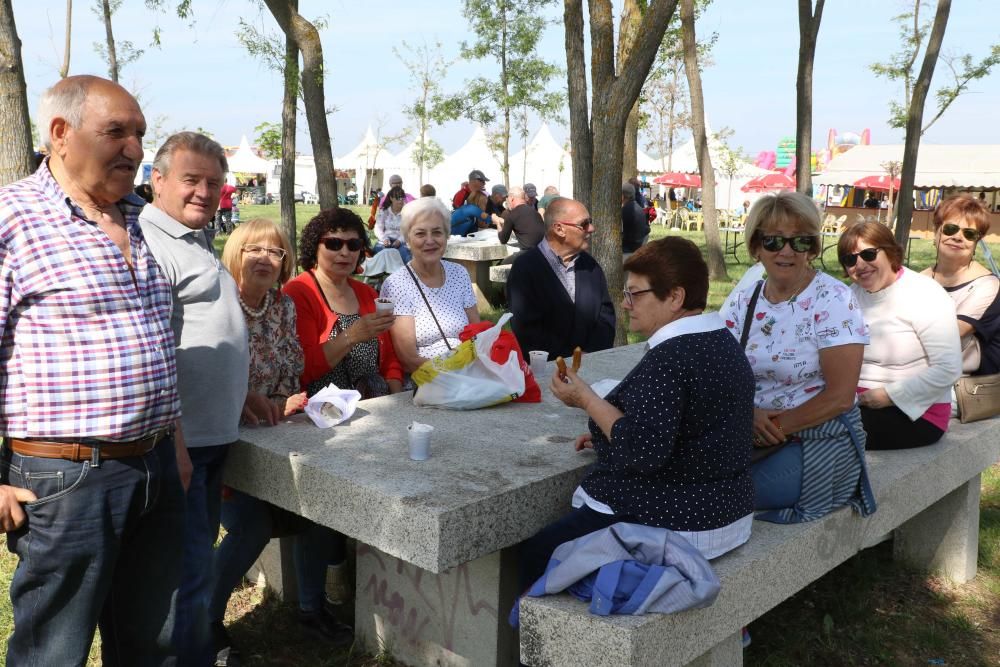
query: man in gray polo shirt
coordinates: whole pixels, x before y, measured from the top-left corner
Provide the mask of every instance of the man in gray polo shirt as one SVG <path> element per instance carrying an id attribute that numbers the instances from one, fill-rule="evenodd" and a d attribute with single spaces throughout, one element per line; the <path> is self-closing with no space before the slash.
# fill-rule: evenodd
<path id="1" fill-rule="evenodd" d="M 155 156 L 152 174 L 155 202 L 145 207 L 138 220 L 153 254 L 171 284 L 173 293 L 172 327 L 176 344 L 178 386 L 181 402 L 183 435 L 193 466 L 191 485 L 187 492 L 182 577 L 178 593 L 174 637 L 180 665 L 210 665 L 215 661 L 211 648 L 208 608 L 212 551 L 218 532 L 221 497 L 222 469 L 229 446 L 238 439 L 238 426 L 247 393 L 249 361 L 247 331 L 235 281 L 218 261 L 204 230 L 216 211 L 228 166 L 224 151 L 215 141 L 194 132 L 183 132 L 170 136 Z"/>

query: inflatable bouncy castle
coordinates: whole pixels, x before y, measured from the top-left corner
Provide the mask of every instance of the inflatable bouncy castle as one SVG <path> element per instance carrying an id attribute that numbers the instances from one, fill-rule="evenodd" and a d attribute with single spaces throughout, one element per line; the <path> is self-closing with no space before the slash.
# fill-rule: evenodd
<path id="1" fill-rule="evenodd" d="M 832 158 L 858 145 L 870 145 L 870 130 L 866 128 L 859 134 L 851 132 L 838 133 L 836 129 L 831 128 L 828 133 L 827 148 L 813 151 L 811 158 L 811 171 L 816 172 L 821 172 Z M 794 137 L 783 137 L 778 143 L 776 151 L 761 151 L 753 163 L 760 168 L 794 174 L 795 164 L 796 141 Z"/>

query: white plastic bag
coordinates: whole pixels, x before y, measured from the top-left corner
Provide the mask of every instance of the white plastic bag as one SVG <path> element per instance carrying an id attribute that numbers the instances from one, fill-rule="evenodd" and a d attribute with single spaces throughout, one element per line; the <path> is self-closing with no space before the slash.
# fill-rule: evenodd
<path id="1" fill-rule="evenodd" d="M 304 410 L 316 426 L 322 428 L 329 428 L 345 421 L 352 416 L 361 397 L 360 393 L 355 390 L 341 390 L 335 384 L 331 383 L 309 398 Z"/>
<path id="2" fill-rule="evenodd" d="M 463 342 L 449 353 L 429 360 L 420 366 L 411 376 L 418 387 L 414 396 L 414 405 L 464 410 L 476 409 L 511 401 L 522 395 L 525 390 L 524 373 L 520 366 L 516 352 L 511 353 L 505 363 L 499 364 L 490 359 L 490 352 L 505 323 L 512 317 L 508 312 L 500 318 L 496 325 Z"/>

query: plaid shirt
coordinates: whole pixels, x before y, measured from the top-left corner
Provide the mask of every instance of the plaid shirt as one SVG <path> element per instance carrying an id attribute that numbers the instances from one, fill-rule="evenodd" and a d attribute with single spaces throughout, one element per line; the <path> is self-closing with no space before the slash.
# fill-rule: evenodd
<path id="1" fill-rule="evenodd" d="M 170 324 L 172 303 L 169 283 L 148 249 L 137 221 L 143 202 L 131 195 L 117 203 L 126 221 L 135 277 L 114 242 L 85 215 L 53 178 L 46 162 L 33 175 L 0 189 L 0 434 L 13 437 L 73 439 L 94 438 L 122 441 L 143 437 L 170 425 L 179 415 L 173 336 Z"/>

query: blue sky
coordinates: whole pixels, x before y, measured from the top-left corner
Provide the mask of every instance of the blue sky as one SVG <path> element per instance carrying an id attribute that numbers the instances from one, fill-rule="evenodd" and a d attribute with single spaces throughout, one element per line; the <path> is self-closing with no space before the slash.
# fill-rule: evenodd
<path id="1" fill-rule="evenodd" d="M 281 78 L 250 58 L 234 36 L 240 18 L 278 31 L 270 17 L 249 0 L 194 0 L 194 23 L 151 14 L 140 0 L 125 0 L 115 19 L 116 39 L 128 39 L 141 48 L 149 43 L 155 23 L 163 29 L 163 47 L 150 49 L 122 73 L 122 83 L 139 94 L 148 122 L 165 115 L 166 130 L 205 128 L 224 144 L 234 144 L 263 120 L 280 121 Z M 384 118 L 386 134 L 395 134 L 407 124 L 400 109 L 415 96 L 407 70 L 393 54 L 393 45 L 442 42 L 444 57 L 457 59 L 460 41 L 472 38 L 462 17 L 460 0 L 385 1 L 376 5 L 346 0 L 300 0 L 300 9 L 306 17 L 326 16 L 330 24 L 322 33 L 327 69 L 327 102 L 340 108 L 330 119 L 335 154 L 346 154 L 360 139 L 366 127 Z M 725 126 L 735 131 L 731 142 L 751 154 L 774 149 L 780 137 L 794 135 L 797 26 L 795 3 L 788 0 L 716 0 L 696 27 L 700 34 L 718 33 L 713 62 L 703 75 L 707 114 L 713 130 Z M 897 0 L 828 0 L 819 36 L 814 77 L 814 147 L 825 146 L 828 128 L 857 132 L 870 127 L 873 143 L 901 143 L 904 133 L 886 126 L 888 100 L 901 98 L 901 87 L 875 78 L 867 66 L 888 56 L 898 48 L 897 26 L 890 19 L 911 4 Z M 13 0 L 32 111 L 42 90 L 55 81 L 62 55 L 65 3 L 61 0 Z M 1000 70 L 973 85 L 973 92 L 960 97 L 923 139 L 931 143 L 1000 144 L 996 114 L 1000 106 Z M 985 56 L 989 43 L 1000 41 L 995 0 L 962 0 L 953 4 L 943 52 Z M 103 25 L 85 1 L 75 3 L 71 73 L 106 73 L 92 45 L 104 38 Z M 555 5 L 540 50 L 544 57 L 565 67 L 560 3 Z M 442 85 L 446 91 L 460 91 L 465 81 L 477 73 L 494 75 L 498 66 L 487 62 L 455 62 Z M 431 132 L 447 151 L 457 149 L 471 134 L 470 124 L 456 121 Z M 553 126 L 553 133 L 560 142 L 568 133 L 568 127 Z M 306 136 L 300 133 L 299 150 L 311 153 Z M 940 64 L 935 79 L 941 81 L 945 70 Z"/>

